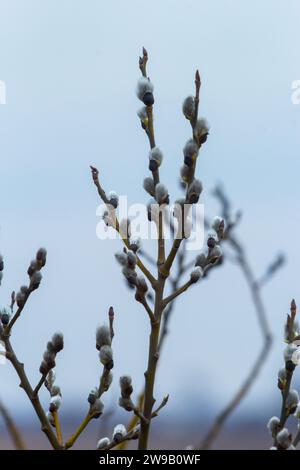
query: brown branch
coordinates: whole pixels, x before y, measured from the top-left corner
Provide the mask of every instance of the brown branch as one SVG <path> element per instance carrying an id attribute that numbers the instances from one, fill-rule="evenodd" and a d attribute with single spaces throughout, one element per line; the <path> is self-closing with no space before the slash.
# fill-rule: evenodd
<path id="1" fill-rule="evenodd" d="M 37 396 L 40 390 L 40 389 L 45 382 L 47 375 L 48 374 L 43 374 L 40 379 L 33 392 L 34 396 Z"/>
<path id="2" fill-rule="evenodd" d="M 25 450 L 26 448 L 25 444 L 22 437 L 21 433 L 15 423 L 12 417 L 2 402 L 0 400 L 0 413 L 2 416 L 8 430 L 13 442 L 16 449 L 19 450 Z"/>
<path id="3" fill-rule="evenodd" d="M 219 413 L 214 422 L 212 426 L 204 438 L 200 445 L 200 450 L 206 450 L 210 449 L 213 443 L 216 439 L 224 425 L 226 421 L 233 412 L 238 406 L 242 400 L 247 394 L 253 383 L 259 374 L 265 362 L 262 358 L 269 353 L 271 342 L 269 339 L 264 345 L 258 355 L 246 379 L 242 385 L 230 401 L 223 410 Z"/>
<path id="4" fill-rule="evenodd" d="M 144 307 L 149 317 L 151 323 L 155 323 L 156 321 L 156 319 L 153 312 L 148 303 L 145 297 L 143 298 L 142 298 L 140 302 Z"/>
<path id="5" fill-rule="evenodd" d="M 24 300 L 22 306 L 18 307 L 17 311 L 16 312 L 4 330 L 5 335 L 9 335 L 13 326 L 20 316 L 26 304 L 29 297 L 32 292 L 32 288 L 28 287 L 28 291 L 24 295 Z"/>
<path id="6" fill-rule="evenodd" d="M 57 411 L 53 411 L 52 414 L 54 420 L 56 432 L 57 434 L 57 439 L 60 445 L 63 446 L 63 439 L 62 435 L 60 422 L 59 418 L 58 413 Z"/>
<path id="7" fill-rule="evenodd" d="M 138 450 L 144 450 L 148 448 L 148 443 L 152 412 L 155 401 L 153 395 L 155 379 L 157 367 L 157 363 L 159 355 L 158 350 L 160 327 L 162 311 L 162 302 L 165 283 L 165 280 L 159 273 L 158 278 L 158 286 L 155 292 L 155 299 L 154 316 L 157 321 L 151 324 L 151 330 L 149 342 L 148 365 L 145 374 L 145 393 L 143 410 L 143 414 L 146 420 L 141 422 L 141 430 L 139 434 L 139 439 Z"/>
<path id="8" fill-rule="evenodd" d="M 162 301 L 163 305 L 164 308 L 177 297 L 186 291 L 192 284 L 191 280 L 188 280 L 187 282 L 173 292 L 167 297 Z"/>
<path id="9" fill-rule="evenodd" d="M 38 417 L 41 424 L 41 429 L 45 434 L 54 449 L 58 450 L 62 448 L 58 441 L 56 436 L 52 430 L 51 425 L 48 420 L 45 413 L 43 408 L 39 400 L 39 397 L 34 395 L 34 391 L 31 386 L 27 376 L 25 372 L 24 365 L 18 359 L 15 353 L 11 344 L 8 336 L 3 332 L 1 336 L 4 342 L 6 350 L 6 355 L 7 359 L 11 362 L 20 380 L 20 387 L 24 390 L 30 401 Z"/>
<path id="10" fill-rule="evenodd" d="M 97 168 L 90 166 L 92 173 L 93 181 L 98 191 L 99 196 L 105 204 L 109 204 L 107 197 L 105 192 L 101 186 L 98 178 L 99 172 Z M 140 259 L 136 254 L 137 264 L 138 266 L 154 288 L 156 287 L 156 280 L 144 265 Z M 127 235 L 123 234 L 120 228 L 119 222 L 116 216 L 115 221 L 115 229 L 121 237 L 125 245 L 129 250 L 130 244 Z"/>
<path id="11" fill-rule="evenodd" d="M 209 449 L 220 432 L 225 422 L 249 391 L 266 361 L 270 352 L 272 341 L 272 337 L 268 322 L 266 313 L 261 294 L 261 285 L 255 279 L 254 275 L 247 259 L 245 251 L 242 246 L 232 233 L 233 226 L 228 229 L 225 238 L 231 246 L 237 255 L 236 260 L 245 278 L 250 291 L 253 303 L 263 338 L 263 345 L 257 356 L 256 360 L 250 370 L 246 379 L 230 401 L 216 418 L 211 428 L 207 433 L 200 445 L 200 449 Z M 221 188 L 217 188 L 215 194 L 221 203 L 224 220 L 230 220 L 230 205 L 228 200 Z"/>

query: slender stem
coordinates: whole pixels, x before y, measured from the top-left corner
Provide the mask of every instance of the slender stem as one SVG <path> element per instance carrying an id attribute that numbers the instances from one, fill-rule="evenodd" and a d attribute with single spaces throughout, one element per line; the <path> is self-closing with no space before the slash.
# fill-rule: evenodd
<path id="1" fill-rule="evenodd" d="M 164 264 L 165 260 L 165 245 L 163 229 L 163 221 L 164 223 L 163 216 L 163 207 L 161 206 L 159 210 L 158 230 L 158 259 L 157 263 L 158 267 L 159 267 Z"/>
<path id="2" fill-rule="evenodd" d="M 237 407 L 248 392 L 255 381 L 267 359 L 272 345 L 272 337 L 261 295 L 261 290 L 259 284 L 255 282 L 255 278 L 247 259 L 243 248 L 233 234 L 229 233 L 227 239 L 237 254 L 237 261 L 239 266 L 243 273 L 249 287 L 258 321 L 260 326 L 263 338 L 263 345 L 257 356 L 257 357 L 244 382 L 234 395 L 230 401 L 215 419 L 213 424 L 200 444 L 200 448 L 205 450 L 210 448 L 220 432 L 225 422 L 229 416 Z M 227 209 L 227 205 L 224 207 Z"/>
<path id="3" fill-rule="evenodd" d="M 52 413 L 54 420 L 57 436 L 58 441 L 61 446 L 63 445 L 63 439 L 62 435 L 60 422 L 59 420 L 58 413 L 57 411 L 53 411 Z"/>
<path id="4" fill-rule="evenodd" d="M 148 125 L 148 133 L 149 141 L 151 149 L 155 147 L 155 140 L 153 122 L 153 106 L 149 106 L 147 107 Z M 157 182 L 159 182 L 159 177 L 158 180 Z"/>
<path id="5" fill-rule="evenodd" d="M 165 263 L 163 265 L 160 270 L 161 273 L 165 278 L 169 276 L 170 270 L 172 266 L 174 260 L 180 247 L 182 240 L 182 238 L 176 238 L 173 242 L 173 244 Z"/>
<path id="6" fill-rule="evenodd" d="M 12 364 L 16 372 L 20 379 L 20 387 L 24 390 L 32 404 L 33 407 L 40 421 L 41 425 L 41 429 L 46 435 L 49 441 L 54 449 L 58 450 L 62 448 L 57 439 L 55 435 L 47 418 L 38 396 L 35 396 L 32 388 L 25 372 L 24 365 L 18 361 L 17 357 L 13 349 L 9 340 L 9 337 L 2 333 L 2 338 L 4 342 L 6 350 L 6 356 Z"/>
<path id="7" fill-rule="evenodd" d="M 33 392 L 34 396 L 37 396 L 40 390 L 40 389 L 45 382 L 47 374 L 43 374 L 45 375 L 42 375 L 38 383 Z"/>
<path id="8" fill-rule="evenodd" d="M 99 172 L 96 168 L 91 166 L 92 176 L 95 185 L 97 189 L 99 195 L 102 200 L 105 204 L 109 204 L 109 200 L 108 200 L 105 192 L 101 186 L 99 180 L 98 176 Z M 154 289 L 156 285 L 156 280 L 144 265 L 140 258 L 136 254 L 137 264 L 140 269 L 149 281 Z M 115 230 L 119 233 L 126 247 L 129 249 L 130 245 L 128 238 L 125 234 L 122 233 L 118 219 L 115 216 Z"/>
<path id="9" fill-rule="evenodd" d="M 186 291 L 192 284 L 192 283 L 189 279 L 188 281 L 174 292 L 167 297 L 163 300 L 163 306 L 165 307 L 172 301 L 177 297 Z"/>
<path id="10" fill-rule="evenodd" d="M 89 413 L 88 413 L 79 426 L 75 432 L 66 443 L 64 447 L 66 449 L 68 449 L 72 447 L 77 439 L 81 434 L 94 416 Z"/>
<path id="11" fill-rule="evenodd" d="M 207 433 L 205 437 L 200 445 L 200 450 L 206 450 L 210 449 L 213 443 L 219 434 L 225 422 L 232 413 L 240 403 L 243 398 L 245 397 L 253 383 L 257 377 L 264 364 L 264 359 L 269 352 L 271 345 L 270 339 L 265 344 L 262 349 L 259 353 L 255 362 L 252 367 L 250 372 L 244 383 L 226 406 L 222 411 L 215 419 L 214 423 Z"/>
<path id="12" fill-rule="evenodd" d="M 280 417 L 280 421 L 278 426 L 281 430 L 283 428 L 288 417 L 286 403 L 289 393 L 292 379 L 293 375 L 293 372 L 287 370 L 286 373 L 286 381 L 284 389 L 282 395 L 282 404 Z"/>
<path id="13" fill-rule="evenodd" d="M 5 328 L 4 330 L 4 334 L 7 336 L 9 336 L 12 328 L 13 326 L 20 316 L 32 291 L 29 286 L 28 290 L 24 296 L 24 298 L 23 305 L 17 309 L 16 313 L 14 315 L 11 319 L 9 323 Z"/>
<path id="14" fill-rule="evenodd" d="M 25 450 L 26 448 L 21 434 L 12 417 L 2 402 L 0 402 L 0 413 L 2 416 L 5 422 L 7 428 L 14 444 L 15 448 L 18 450 Z"/>
<path id="15" fill-rule="evenodd" d="M 157 362 L 159 357 L 158 348 L 162 309 L 162 302 L 165 280 L 160 274 L 158 280 L 158 287 L 155 293 L 155 303 L 154 314 L 156 322 L 151 324 L 151 329 L 149 343 L 148 365 L 145 374 L 145 393 L 143 411 L 143 415 L 147 421 L 142 421 L 139 439 L 138 449 L 145 450 L 148 448 L 148 443 L 151 421 L 152 411 L 155 401 L 153 394 L 157 366 Z"/>
<path id="16" fill-rule="evenodd" d="M 146 298 L 143 298 L 140 303 L 143 305 L 145 309 L 148 314 L 149 318 L 151 322 L 151 323 L 155 323 L 156 321 L 154 314 L 147 301 Z"/>

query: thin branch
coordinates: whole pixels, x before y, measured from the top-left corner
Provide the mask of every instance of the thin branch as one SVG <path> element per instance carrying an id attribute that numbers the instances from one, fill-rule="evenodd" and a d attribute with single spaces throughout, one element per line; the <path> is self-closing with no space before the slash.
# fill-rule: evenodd
<path id="1" fill-rule="evenodd" d="M 217 416 L 212 426 L 207 433 L 205 437 L 201 443 L 199 448 L 202 450 L 206 450 L 210 449 L 213 443 L 218 436 L 226 421 L 233 412 L 238 406 L 242 400 L 247 394 L 253 383 L 256 379 L 260 372 L 265 362 L 262 358 L 269 353 L 271 342 L 268 340 L 264 345 L 257 357 L 246 379 L 242 385 L 230 401 L 226 406 Z"/>
<path id="2" fill-rule="evenodd" d="M 40 379 L 38 383 L 33 392 L 33 395 L 36 396 L 37 396 L 42 386 L 45 382 L 47 375 L 48 374 L 43 374 Z"/>
<path id="3" fill-rule="evenodd" d="M 52 413 L 54 420 L 57 436 L 58 441 L 61 446 L 63 446 L 63 439 L 62 435 L 60 422 L 59 419 L 58 413 L 57 411 L 53 411 Z"/>
<path id="4" fill-rule="evenodd" d="M 186 291 L 192 284 L 191 280 L 188 280 L 188 281 L 175 291 L 163 300 L 163 306 L 164 308 L 177 297 Z"/>
<path id="5" fill-rule="evenodd" d="M 127 434 L 120 439 L 116 443 L 114 440 L 109 443 L 105 448 L 101 449 L 101 451 L 106 451 L 110 450 L 114 448 L 117 448 L 117 450 L 121 450 L 125 448 L 128 441 L 137 439 L 139 437 L 140 433 L 140 425 L 138 421 L 139 416 L 135 414 L 136 423 L 128 430 Z M 165 396 L 160 405 L 151 415 L 151 419 L 153 419 L 159 415 L 159 413 L 166 405 L 168 401 L 170 395 L 166 395 L 168 396 Z M 146 418 L 142 417 L 142 421 Z"/>
<path id="6" fill-rule="evenodd" d="M 29 297 L 32 292 L 32 290 L 29 286 L 28 289 L 26 293 L 24 295 L 24 300 L 22 306 L 18 307 L 17 311 L 11 319 L 9 323 L 4 330 L 4 334 L 8 336 L 10 333 L 12 328 L 20 316 L 26 304 Z"/>
<path id="7" fill-rule="evenodd" d="M 231 232 L 234 225 L 230 225 L 224 238 L 230 243 L 237 255 L 236 260 L 245 278 L 250 291 L 253 303 L 263 338 L 263 345 L 259 353 L 244 382 L 227 405 L 216 418 L 211 428 L 206 435 L 200 445 L 200 449 L 209 449 L 220 432 L 225 422 L 233 411 L 235 410 L 245 396 L 249 391 L 266 361 L 270 352 L 272 341 L 272 337 L 265 309 L 261 295 L 261 289 L 262 285 L 257 282 L 247 259 L 245 251 L 243 247 Z M 215 191 L 215 195 L 219 200 L 221 204 L 224 219 L 230 220 L 230 204 L 223 190 L 219 186 Z"/>
<path id="8" fill-rule="evenodd" d="M 71 437 L 69 438 L 65 444 L 64 449 L 68 449 L 72 447 L 78 438 L 85 429 L 89 423 L 93 418 L 93 415 L 88 412 L 86 416 L 81 423 L 77 429 Z"/>
<path id="9" fill-rule="evenodd" d="M 142 298 L 140 302 L 144 307 L 146 311 L 147 312 L 151 323 L 155 323 L 156 321 L 156 319 L 153 312 L 148 303 L 145 297 L 143 298 Z"/>
<path id="10" fill-rule="evenodd" d="M 4 333 L 1 335 L 4 342 L 6 350 L 6 355 L 7 359 L 11 362 L 20 380 L 20 387 L 24 390 L 32 404 L 33 407 L 40 421 L 41 425 L 41 429 L 46 435 L 49 441 L 54 449 L 58 450 L 62 448 L 57 439 L 55 435 L 47 418 L 43 408 L 39 400 L 39 397 L 34 395 L 34 393 L 24 369 L 24 364 L 19 361 L 15 353 L 11 344 L 8 336 Z"/>
<path id="11" fill-rule="evenodd" d="M 99 172 L 96 167 L 90 166 L 92 174 L 93 181 L 98 191 L 99 196 L 105 204 L 109 204 L 106 194 L 100 184 L 98 176 Z M 151 284 L 154 289 L 156 286 L 156 280 L 144 265 L 140 259 L 136 254 L 137 264 L 140 269 L 147 278 Z M 125 245 L 129 250 L 130 244 L 127 236 L 121 231 L 118 219 L 116 216 L 115 221 L 115 229 L 121 237 Z"/>
<path id="12" fill-rule="evenodd" d="M 16 449 L 19 450 L 25 450 L 26 448 L 25 444 L 22 437 L 21 433 L 15 423 L 12 417 L 2 402 L 0 400 L 0 413 L 2 416 L 13 442 Z"/>

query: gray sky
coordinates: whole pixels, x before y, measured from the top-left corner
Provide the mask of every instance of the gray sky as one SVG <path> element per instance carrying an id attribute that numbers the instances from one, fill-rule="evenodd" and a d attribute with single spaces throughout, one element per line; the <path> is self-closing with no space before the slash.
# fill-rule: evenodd
<path id="1" fill-rule="evenodd" d="M 32 297 L 14 332 L 12 340 L 33 381 L 39 379 L 37 371 L 46 342 L 55 330 L 64 331 L 66 347 L 58 360 L 57 375 L 64 392 L 64 403 L 84 409 L 87 393 L 97 382 L 100 369 L 94 345 L 94 331 L 112 303 L 116 310 L 115 377 L 123 373 L 132 374 L 136 390 L 141 388 L 145 368 L 148 332 L 147 317 L 126 288 L 113 255 L 121 246 L 120 242 L 102 242 L 96 238 L 96 209 L 98 201 L 90 179 L 89 163 L 100 167 L 104 187 L 128 195 L 131 202 L 148 200 L 140 184 L 147 173 L 148 146 L 135 114 L 140 104 L 134 94 L 138 74 L 137 59 L 143 45 L 148 49 L 150 57 L 148 71 L 155 86 L 155 122 L 157 141 L 166 156 L 160 174 L 175 199 L 178 195 L 177 180 L 184 144 L 191 132 L 181 113 L 182 99 L 193 91 L 194 70 L 198 67 L 202 78 L 200 114 L 210 120 L 211 134 L 200 156 L 197 173 L 204 185 L 203 200 L 207 213 L 215 215 L 216 206 L 208 193 L 216 182 L 223 181 L 235 207 L 244 209 L 244 219 L 239 231 L 258 275 L 278 251 L 286 251 L 289 263 L 265 290 L 264 297 L 276 341 L 272 356 L 243 407 L 265 407 L 276 393 L 276 371 L 282 363 L 281 327 L 291 298 L 299 296 L 297 236 L 299 232 L 299 148 L 300 107 L 291 103 L 291 83 L 299 78 L 300 2 L 271 0 L 246 2 L 223 0 L 207 2 L 197 0 L 137 2 L 110 1 L 26 0 L 0 0 L 0 79 L 6 82 L 8 104 L 0 106 L 1 175 L 0 196 L 0 250 L 5 256 L 6 267 L 1 292 L 1 306 L 8 305 L 11 290 L 26 282 L 26 266 L 40 245 L 48 248 L 48 261 L 41 287 Z M 171 399 L 167 414 L 184 407 L 187 398 L 198 400 L 199 414 L 204 403 L 212 401 L 211 415 L 226 401 L 245 375 L 262 341 L 244 281 L 235 267 L 229 265 L 214 273 L 207 282 L 195 287 L 179 301 L 159 370 L 156 397 L 170 392 Z M 30 407 L 17 384 L 15 374 L 8 365 L 0 369 L 1 396 L 11 397 L 16 407 L 26 410 Z M 117 379 L 114 390 L 107 398 L 108 402 L 118 397 Z"/>

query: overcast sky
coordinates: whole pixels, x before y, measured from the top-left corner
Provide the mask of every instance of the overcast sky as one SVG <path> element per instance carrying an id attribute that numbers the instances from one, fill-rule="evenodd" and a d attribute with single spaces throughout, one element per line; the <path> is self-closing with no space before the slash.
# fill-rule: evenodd
<path id="1" fill-rule="evenodd" d="M 155 126 L 157 142 L 166 155 L 160 174 L 175 200 L 178 196 L 177 181 L 184 143 L 190 135 L 190 129 L 181 112 L 182 99 L 192 92 L 195 68 L 199 68 L 202 79 L 200 114 L 208 119 L 212 132 L 200 156 L 197 173 L 204 186 L 203 200 L 207 214 L 215 215 L 217 208 L 209 193 L 215 182 L 222 181 L 236 208 L 245 213 L 238 233 L 246 246 L 254 269 L 259 276 L 276 253 L 284 250 L 288 259 L 287 265 L 264 291 L 264 299 L 275 340 L 272 356 L 243 406 L 243 410 L 266 406 L 272 397 L 279 398 L 276 388 L 276 371 L 282 364 L 282 327 L 291 297 L 300 298 L 298 237 L 300 232 L 299 213 L 299 183 L 300 105 L 292 105 L 292 81 L 300 80 L 299 47 L 300 3 L 296 0 L 234 1 L 222 0 L 206 2 L 197 0 L 143 2 L 138 1 L 22 0 L 0 0 L 0 79 L 6 83 L 6 105 L 0 105 L 0 250 L 5 258 L 5 271 L 1 291 L 1 306 L 8 305 L 11 291 L 25 282 L 27 265 L 40 245 L 48 248 L 48 260 L 41 287 L 32 297 L 14 330 L 12 341 L 32 380 L 39 380 L 38 367 L 46 342 L 56 330 L 64 331 L 66 348 L 57 361 L 57 380 L 63 389 L 65 405 L 85 409 L 88 390 L 97 383 L 100 369 L 94 345 L 94 329 L 105 318 L 109 305 L 115 306 L 115 378 L 124 373 L 131 373 L 137 391 L 141 388 L 147 355 L 148 319 L 126 287 L 113 255 L 121 246 L 119 241 L 100 241 L 96 236 L 98 198 L 90 179 L 89 164 L 100 167 L 103 186 L 128 196 L 130 202 L 148 201 L 141 182 L 147 174 L 148 145 L 135 114 L 140 105 L 134 93 L 139 73 L 137 60 L 143 45 L 149 50 L 149 74 L 155 86 Z M 159 367 L 156 398 L 170 392 L 171 399 L 167 414 L 183 408 L 187 398 L 195 400 L 200 417 L 202 404 L 211 401 L 210 415 L 223 405 L 246 374 L 261 344 L 261 337 L 246 285 L 237 268 L 227 264 L 179 300 L 171 326 L 171 333 Z M 15 406 L 25 411 L 30 409 L 11 366 L 0 367 L 1 396 L 12 399 Z M 109 403 L 118 396 L 117 379 L 113 391 L 106 399 Z"/>

